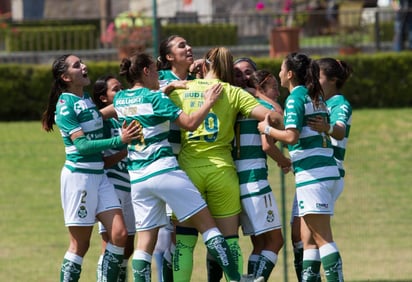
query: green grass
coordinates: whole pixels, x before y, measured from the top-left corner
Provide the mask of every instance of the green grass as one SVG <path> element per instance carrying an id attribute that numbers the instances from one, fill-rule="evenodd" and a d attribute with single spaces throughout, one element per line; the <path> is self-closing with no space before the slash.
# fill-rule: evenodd
<path id="1" fill-rule="evenodd" d="M 342 254 L 346 281 L 411 281 L 412 242 L 411 237 L 412 192 L 410 188 L 412 181 L 410 169 L 412 155 L 410 147 L 412 142 L 412 108 L 390 110 L 356 110 L 353 115 L 352 131 L 348 146 L 346 165 L 347 173 L 345 189 L 337 204 L 336 213 L 333 219 L 334 236 Z M 40 122 L 0 123 L 1 148 L 0 155 L 1 187 L 0 194 L 0 281 L 57 281 L 61 261 L 68 244 L 68 235 L 64 226 L 60 201 L 59 175 L 64 159 L 63 147 L 58 131 L 50 134 L 41 131 Z M 91 247 L 84 261 L 82 276 L 82 281 L 95 281 L 95 267 L 100 251 L 100 243 L 98 235 L 94 232 Z M 206 281 L 205 277 L 204 260 L 205 254 L 203 245 L 199 242 L 196 251 L 195 269 L 192 281 Z M 286 175 L 286 217 L 289 222 L 290 208 L 294 191 L 292 175 Z M 279 179 L 279 172 L 274 164 L 270 163 L 271 172 L 270 178 L 279 206 L 281 201 Z M 289 240 L 289 226 L 287 226 L 287 257 L 289 281 L 296 281 L 293 268 L 293 257 Z M 283 270 L 284 257 L 282 252 L 270 281 L 284 281 Z M 245 260 L 250 250 L 248 238 L 240 236 Z M 153 281 L 157 281 L 155 275 L 153 271 Z"/>

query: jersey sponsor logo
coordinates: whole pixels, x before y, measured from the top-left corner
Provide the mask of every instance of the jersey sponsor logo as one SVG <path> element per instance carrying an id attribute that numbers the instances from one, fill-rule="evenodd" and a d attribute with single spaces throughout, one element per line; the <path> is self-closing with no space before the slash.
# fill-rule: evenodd
<path id="1" fill-rule="evenodd" d="M 203 100 L 203 93 L 199 92 L 184 92 L 184 99 L 189 98 L 202 98 Z"/>
<path id="2" fill-rule="evenodd" d="M 316 207 L 320 209 L 328 209 L 328 204 L 326 203 L 316 203 Z"/>
<path id="3" fill-rule="evenodd" d="M 286 105 L 287 108 L 289 109 L 293 109 L 294 105 L 294 101 L 295 102 L 293 99 L 289 99 Z"/>
<path id="4" fill-rule="evenodd" d="M 69 114 L 69 110 L 68 112 L 67 110 L 68 107 L 66 106 L 62 106 L 60 109 L 60 115 L 64 116 Z"/>
<path id="5" fill-rule="evenodd" d="M 209 85 L 212 83 L 210 81 L 198 80 L 196 82 L 201 85 Z"/>
<path id="6" fill-rule="evenodd" d="M 120 98 L 115 102 L 115 106 L 119 105 L 136 104 L 142 103 L 143 99 L 142 97 L 133 97 L 131 98 Z"/>

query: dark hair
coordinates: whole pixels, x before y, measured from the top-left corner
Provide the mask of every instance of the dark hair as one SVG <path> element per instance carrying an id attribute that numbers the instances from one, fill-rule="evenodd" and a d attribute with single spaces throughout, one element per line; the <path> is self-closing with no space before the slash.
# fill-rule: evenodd
<path id="1" fill-rule="evenodd" d="M 106 76 L 99 77 L 96 81 L 93 87 L 93 89 L 92 98 L 94 102 L 99 109 L 104 108 L 106 105 L 101 101 L 100 96 L 107 96 L 108 85 L 107 82 L 111 79 L 116 79 L 116 77 L 112 75 L 104 75 Z"/>
<path id="2" fill-rule="evenodd" d="M 53 126 L 55 123 L 55 117 L 56 105 L 60 94 L 66 91 L 68 85 L 62 78 L 61 76 L 66 73 L 69 67 L 66 60 L 72 54 L 66 54 L 62 55 L 55 60 L 52 65 L 52 69 L 53 79 L 51 87 L 48 98 L 47 108 L 42 115 L 42 128 L 48 132 L 53 131 Z"/>
<path id="3" fill-rule="evenodd" d="M 353 72 L 353 71 L 352 67 L 345 62 L 346 61 L 337 60 L 333 58 L 321 58 L 316 61 L 320 69 L 328 79 L 329 80 L 335 78 L 336 78 L 336 87 L 337 89 L 341 89 L 345 83 L 348 78 L 350 77 Z"/>
<path id="4" fill-rule="evenodd" d="M 206 67 L 207 71 L 212 70 L 221 81 L 233 84 L 234 82 L 233 56 L 227 48 L 223 47 L 216 47 L 209 50 L 204 57 Z"/>
<path id="5" fill-rule="evenodd" d="M 319 82 L 319 67 L 317 63 L 305 54 L 299 53 L 294 52 L 287 55 L 284 61 L 286 67 L 288 71 L 292 71 L 294 75 L 295 82 L 299 85 L 304 85 L 308 89 L 308 93 L 312 100 L 316 102 L 319 100 L 319 97 L 323 98 L 323 91 L 321 86 Z"/>
<path id="6" fill-rule="evenodd" d="M 171 64 L 169 60 L 167 60 L 167 55 L 171 53 L 171 49 L 170 42 L 174 40 L 176 38 L 182 36 L 175 35 L 171 35 L 162 41 L 159 46 L 159 56 L 157 59 L 157 69 L 160 70 L 164 70 L 171 69 Z"/>
<path id="7" fill-rule="evenodd" d="M 130 85 L 134 85 L 136 81 L 137 82 L 141 82 L 142 74 L 144 68 L 149 66 L 154 63 L 154 62 L 153 58 L 149 55 L 145 53 L 140 53 L 138 54 L 133 56 L 129 59 L 130 58 L 124 58 L 121 63 L 120 66 L 120 70 L 119 74 L 126 77 L 126 79 Z"/>
<path id="8" fill-rule="evenodd" d="M 249 63 L 252 67 L 252 68 L 255 72 L 257 70 L 257 66 L 255 62 L 251 59 L 247 57 L 243 57 L 239 58 L 234 61 L 234 65 L 235 65 L 241 62 L 245 62 Z"/>
<path id="9" fill-rule="evenodd" d="M 266 70 L 257 70 L 259 71 L 254 71 L 250 77 L 249 82 L 249 83 L 253 88 L 258 89 L 262 89 L 264 90 L 266 88 L 267 82 L 270 77 L 274 77 L 274 75 L 270 72 Z"/>

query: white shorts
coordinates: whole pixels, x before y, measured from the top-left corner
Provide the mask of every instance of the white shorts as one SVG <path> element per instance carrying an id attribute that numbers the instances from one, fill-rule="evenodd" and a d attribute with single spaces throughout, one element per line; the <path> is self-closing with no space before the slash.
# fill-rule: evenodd
<path id="1" fill-rule="evenodd" d="M 182 170 L 174 170 L 150 178 L 144 181 L 132 184 L 131 188 L 133 207 L 136 220 L 136 231 L 148 230 L 167 225 L 169 221 L 166 212 L 166 202 L 170 207 L 179 221 L 183 221 L 189 218 L 207 206 L 204 200 L 197 189 Z"/>
<path id="2" fill-rule="evenodd" d="M 132 202 L 131 199 L 131 193 L 119 189 L 115 189 L 115 191 L 120 202 L 125 223 L 128 233 L 129 236 L 133 235 L 136 233 L 135 226 L 135 220 Z M 99 233 L 103 233 L 107 231 L 106 230 L 104 226 L 99 221 Z"/>
<path id="3" fill-rule="evenodd" d="M 343 177 L 338 180 L 331 180 L 304 186 L 297 189 L 296 188 L 296 192 L 292 214 L 292 216 L 296 216 L 296 215 L 301 217 L 307 214 L 325 214 L 334 215 L 334 206 L 336 201 L 343 190 Z M 298 211 L 296 214 L 296 209 Z"/>
<path id="4" fill-rule="evenodd" d="M 249 197 L 244 198 L 241 200 L 242 206 L 242 211 L 240 215 L 240 222 L 244 236 L 259 235 L 266 232 L 277 229 L 281 229 L 281 222 L 275 197 L 271 190 L 268 192 L 263 194 L 257 195 L 253 195 Z"/>
<path id="5" fill-rule="evenodd" d="M 114 187 L 110 182 L 105 174 L 90 174 L 73 172 L 63 166 L 61 174 L 61 201 L 64 215 L 65 225 L 68 226 L 93 226 L 96 222 L 96 215 L 102 212 L 114 209 L 121 209 L 120 204 L 115 192 Z"/>

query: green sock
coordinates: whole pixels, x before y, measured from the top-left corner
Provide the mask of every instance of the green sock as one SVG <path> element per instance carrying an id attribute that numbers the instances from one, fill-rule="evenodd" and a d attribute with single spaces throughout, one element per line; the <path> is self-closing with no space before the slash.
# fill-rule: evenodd
<path id="1" fill-rule="evenodd" d="M 132 261 L 133 275 L 134 282 L 150 282 L 151 280 L 151 255 L 143 251 L 137 250 L 134 253 Z"/>
<path id="2" fill-rule="evenodd" d="M 225 273 L 227 280 L 233 280 L 240 281 L 240 273 L 238 270 L 238 261 L 239 263 L 238 257 L 239 257 L 238 253 L 232 253 L 231 247 L 222 235 L 218 235 L 211 238 L 205 242 L 206 248 L 209 253 L 219 264 Z"/>
<path id="3" fill-rule="evenodd" d="M 118 273 L 118 278 L 117 282 L 127 282 L 127 272 L 128 260 L 124 259 L 121 265 L 120 266 L 119 275 Z"/>
<path id="4" fill-rule="evenodd" d="M 261 254 L 257 263 L 256 271 L 254 274 L 255 278 L 256 277 L 264 276 L 265 281 L 268 281 L 270 275 L 277 262 L 277 254 L 271 251 L 265 250 L 263 250 Z"/>
<path id="5" fill-rule="evenodd" d="M 60 282 L 75 282 L 79 281 L 81 272 L 82 258 L 82 257 L 72 253 L 66 252 L 62 263 L 60 275 Z"/>
<path id="6" fill-rule="evenodd" d="M 299 282 L 303 281 L 302 280 L 302 270 L 303 252 L 303 244 L 300 240 L 300 242 L 294 243 L 294 250 L 293 248 L 294 256 L 294 265 L 296 274 Z"/>
<path id="7" fill-rule="evenodd" d="M 329 243 L 324 245 L 319 249 L 323 266 L 325 272 L 326 280 L 329 281 L 335 281 L 333 282 L 340 281 L 338 282 L 344 281 L 343 274 L 342 266 L 342 262 L 339 251 L 334 243 Z"/>
<path id="8" fill-rule="evenodd" d="M 198 233 L 196 229 L 188 228 L 176 227 L 176 247 L 173 256 L 173 281 L 190 281 L 193 268 L 193 252 L 197 242 L 198 238 Z"/>
<path id="9" fill-rule="evenodd" d="M 207 271 L 207 277 L 208 277 L 207 281 L 210 282 L 220 282 L 223 276 L 223 271 L 221 266 L 220 265 L 212 255 L 208 252 L 207 253 L 206 263 Z"/>
<path id="10" fill-rule="evenodd" d="M 259 259 L 260 256 L 256 254 L 252 254 L 249 256 L 248 263 L 248 268 L 247 273 L 250 274 L 254 274 L 256 271 L 257 263 Z"/>
<path id="11" fill-rule="evenodd" d="M 317 249 L 306 249 L 308 250 L 304 250 L 303 256 L 302 271 L 302 276 L 301 281 L 310 282 L 317 282 L 319 278 L 320 274 L 320 269 L 321 263 L 320 259 L 319 250 Z"/>
<path id="12" fill-rule="evenodd" d="M 228 245 L 229 245 L 230 251 L 234 260 L 235 264 L 236 262 L 238 272 L 241 274 L 243 273 L 243 258 L 241 250 L 239 244 L 239 237 L 237 236 L 233 236 L 231 237 L 226 237 L 225 239 Z"/>
<path id="13" fill-rule="evenodd" d="M 104 253 L 102 263 L 102 277 L 103 281 L 113 282 L 117 282 L 118 277 L 120 269 L 120 266 L 123 261 L 123 258 L 124 248 L 113 245 L 111 243 L 107 243 L 105 252 Z"/>
<path id="14" fill-rule="evenodd" d="M 171 251 L 169 250 L 167 250 L 164 255 L 163 257 L 162 268 L 162 274 L 163 282 L 173 282 L 173 271 L 172 264 L 173 256 Z"/>

